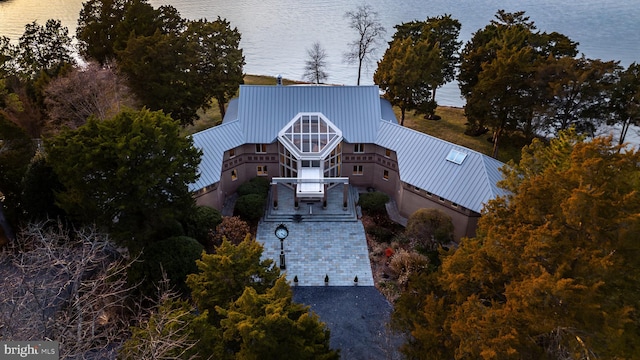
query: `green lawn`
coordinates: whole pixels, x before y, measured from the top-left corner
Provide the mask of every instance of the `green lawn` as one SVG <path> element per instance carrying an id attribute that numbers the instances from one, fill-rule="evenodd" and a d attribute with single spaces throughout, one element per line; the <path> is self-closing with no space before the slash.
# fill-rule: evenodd
<path id="1" fill-rule="evenodd" d="M 405 126 L 464 147 L 472 149 L 487 155 L 491 155 L 492 145 L 489 139 L 490 133 L 475 138 L 464 134 L 466 119 L 463 109 L 453 107 L 441 106 L 436 109 L 436 114 L 441 116 L 441 120 L 427 120 L 421 115 L 416 115 L 412 112 L 407 112 L 405 118 Z M 199 111 L 200 118 L 191 126 L 185 127 L 183 131 L 185 135 L 191 134 L 220 124 L 222 120 L 216 100 L 212 100 L 210 108 L 206 111 Z M 498 156 L 499 160 L 505 162 L 512 159 L 519 160 L 520 156 L 520 150 L 524 144 L 524 139 L 515 135 L 501 141 Z M 257 75 L 245 75 L 244 82 L 249 85 L 276 85 L 275 77 Z M 301 84 L 302 82 L 287 79 L 283 79 L 283 85 Z M 394 108 L 397 118 L 400 119 L 400 112 L 398 108 Z"/>

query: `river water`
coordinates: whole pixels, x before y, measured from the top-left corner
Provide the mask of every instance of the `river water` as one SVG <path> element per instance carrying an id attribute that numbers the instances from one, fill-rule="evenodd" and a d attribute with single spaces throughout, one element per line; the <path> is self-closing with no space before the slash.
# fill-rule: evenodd
<path id="1" fill-rule="evenodd" d="M 281 75 L 286 78 L 302 80 L 307 49 L 317 40 L 327 52 L 328 83 L 355 85 L 357 78 L 357 66 L 343 63 L 343 55 L 348 49 L 348 45 L 355 37 L 344 16 L 345 12 L 356 8 L 363 1 L 343 0 L 149 0 L 153 6 L 172 5 L 185 17 L 191 19 L 206 18 L 212 20 L 219 16 L 227 20 L 243 34 L 241 43 L 246 59 L 245 72 L 250 74 Z M 561 33 L 580 43 L 579 51 L 589 58 L 620 61 L 623 66 L 640 61 L 640 0 L 389 0 L 367 0 L 379 14 L 381 23 L 387 30 L 385 41 L 390 39 L 394 31 L 394 25 L 413 20 L 420 20 L 448 13 L 462 24 L 460 38 L 464 43 L 478 30 L 490 22 L 500 8 L 510 12 L 524 10 L 540 31 Z M 73 35 L 83 0 L 0 0 L 0 35 L 16 40 L 24 32 L 24 25 L 35 20 L 42 25 L 49 18 L 60 19 Z M 440 105 L 460 106 L 464 105 L 456 83 L 450 83 L 438 91 L 437 100 Z M 371 85 L 375 64 L 364 71 L 362 83 Z M 386 48 L 385 42 L 375 55 L 378 60 Z"/>

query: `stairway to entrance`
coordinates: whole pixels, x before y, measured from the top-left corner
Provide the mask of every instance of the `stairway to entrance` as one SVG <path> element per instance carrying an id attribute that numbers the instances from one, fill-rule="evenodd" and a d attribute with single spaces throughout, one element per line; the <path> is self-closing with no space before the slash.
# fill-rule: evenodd
<path id="1" fill-rule="evenodd" d="M 273 208 L 273 204 L 272 193 L 270 192 L 264 217 L 262 221 L 267 222 L 333 222 L 358 221 L 358 215 L 356 205 L 358 198 L 358 190 L 353 187 L 349 187 L 349 191 L 346 210 L 343 206 L 343 188 L 341 185 L 327 190 L 327 206 L 323 208 L 323 203 L 314 199 L 299 199 L 298 209 L 294 205 L 294 190 L 283 184 L 278 184 L 278 209 Z"/>

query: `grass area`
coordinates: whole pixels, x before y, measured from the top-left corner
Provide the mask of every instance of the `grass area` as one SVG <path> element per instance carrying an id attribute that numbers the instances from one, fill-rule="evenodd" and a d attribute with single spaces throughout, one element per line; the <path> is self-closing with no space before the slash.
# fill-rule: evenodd
<path id="1" fill-rule="evenodd" d="M 435 114 L 441 116 L 441 120 L 428 120 L 422 115 L 417 115 L 412 112 L 406 112 L 404 125 L 408 127 L 458 145 L 463 146 L 487 155 L 491 156 L 493 144 L 490 140 L 491 133 L 475 137 L 466 135 L 464 133 L 467 121 L 462 108 L 441 106 L 436 109 Z M 525 140 L 516 133 L 501 140 L 498 153 L 498 160 L 506 162 L 512 159 L 518 161 L 520 157 L 520 150 L 525 144 Z M 394 107 L 397 119 L 401 118 L 400 110 L 396 107 Z"/>
<path id="2" fill-rule="evenodd" d="M 404 125 L 413 129 L 461 146 L 466 147 L 490 156 L 492 152 L 492 144 L 489 140 L 490 133 L 476 137 L 464 135 L 466 121 L 463 108 L 441 106 L 436 109 L 436 115 L 442 116 L 440 120 L 426 120 L 423 115 L 416 115 L 412 112 L 406 112 Z M 195 133 L 220 124 L 222 119 L 217 102 L 214 98 L 208 111 L 199 111 L 200 119 L 183 129 L 183 133 L 187 135 Z M 502 140 L 498 155 L 498 160 L 506 162 L 512 159 L 518 161 L 520 157 L 520 149 L 526 144 L 524 139 L 515 134 Z M 276 80 L 273 76 L 251 75 L 245 75 L 244 83 L 248 85 L 276 85 Z M 303 82 L 287 79 L 283 79 L 283 85 L 303 84 Z M 397 118 L 400 119 L 400 112 L 399 108 L 394 108 Z"/>

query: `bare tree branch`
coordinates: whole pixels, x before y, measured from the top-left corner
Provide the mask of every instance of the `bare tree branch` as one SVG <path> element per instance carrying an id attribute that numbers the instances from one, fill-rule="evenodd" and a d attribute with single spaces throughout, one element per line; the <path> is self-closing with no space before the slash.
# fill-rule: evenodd
<path id="1" fill-rule="evenodd" d="M 307 49 L 307 53 L 308 57 L 305 63 L 305 72 L 303 76 L 306 80 L 319 84 L 323 82 L 327 79 L 329 75 L 325 71 L 327 64 L 326 60 L 327 56 L 325 49 L 321 46 L 319 42 L 315 42 L 310 49 Z"/>
<path id="2" fill-rule="evenodd" d="M 344 54 L 345 61 L 350 64 L 358 64 L 358 74 L 357 85 L 360 85 L 362 68 L 363 65 L 368 66 L 373 60 L 370 55 L 377 50 L 377 45 L 379 44 L 386 32 L 385 28 L 381 24 L 379 15 L 369 4 L 364 4 L 357 7 L 356 11 L 349 11 L 344 15 L 349 21 L 349 27 L 358 32 L 358 38 L 354 41 L 349 43 L 350 50 Z"/>
<path id="3" fill-rule="evenodd" d="M 130 310 L 126 307 L 131 288 L 127 283 L 126 270 L 131 262 L 125 249 L 117 248 L 109 239 L 94 228 L 87 228 L 71 232 L 60 226 L 40 224 L 28 225 L 8 247 L 3 250 L 0 260 L 0 278 L 4 279 L 0 291 L 0 338 L 4 340 L 24 341 L 33 340 L 51 340 L 60 341 L 60 358 L 84 358 L 101 357 L 114 358 L 118 347 L 129 335 L 129 322 Z"/>

